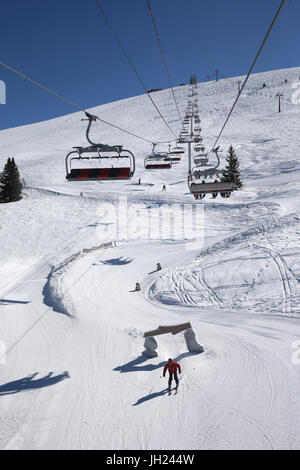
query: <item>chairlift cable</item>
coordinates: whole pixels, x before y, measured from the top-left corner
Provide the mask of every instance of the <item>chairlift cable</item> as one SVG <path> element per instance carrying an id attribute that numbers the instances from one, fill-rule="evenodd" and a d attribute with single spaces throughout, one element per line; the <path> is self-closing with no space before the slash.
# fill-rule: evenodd
<path id="1" fill-rule="evenodd" d="M 174 137 L 176 137 L 175 133 L 173 131 L 164 117 L 147 89 L 146 85 L 145 84 L 133 63 L 127 53 L 123 45 L 116 32 L 105 13 L 103 8 L 100 3 L 99 0 L 96 0 L 96 3 L 100 11 L 118 44 L 123 54 L 127 60 L 130 66 L 134 72 L 138 80 L 145 92 L 148 97 L 163 121 L 164 123 L 167 127 Z"/>
<path id="2" fill-rule="evenodd" d="M 85 113 L 88 118 L 91 115 L 85 109 L 60 95 L 34 80 L 18 71 L 10 66 L 0 61 L 0 66 L 8 70 L 37 87 L 50 94 L 54 96 L 60 100 L 68 104 L 74 108 Z M 94 117 L 101 122 L 120 131 L 128 134 L 136 138 L 152 144 L 153 142 L 130 131 L 124 129 L 118 126 L 107 121 L 102 119 L 95 115 Z"/>
<path id="3" fill-rule="evenodd" d="M 264 47 L 279 16 L 282 10 L 284 5 L 286 2 L 286 0 L 282 0 L 277 12 L 269 28 L 261 45 L 255 58 L 245 79 L 235 100 L 233 104 L 222 128 L 213 146 L 212 150 L 214 150 L 215 149 L 224 130 L 231 116 L 240 97 L 244 89 L 253 70 Z"/>
<path id="4" fill-rule="evenodd" d="M 182 118 L 179 109 L 173 86 L 170 75 L 165 56 L 160 39 L 158 31 L 154 17 L 152 8 L 150 2 L 150 0 L 147 0 L 148 9 L 151 17 L 152 23 L 156 38 L 158 43 L 162 58 L 164 67 L 166 72 L 169 83 L 172 93 L 175 104 L 181 123 L 182 125 Z"/>

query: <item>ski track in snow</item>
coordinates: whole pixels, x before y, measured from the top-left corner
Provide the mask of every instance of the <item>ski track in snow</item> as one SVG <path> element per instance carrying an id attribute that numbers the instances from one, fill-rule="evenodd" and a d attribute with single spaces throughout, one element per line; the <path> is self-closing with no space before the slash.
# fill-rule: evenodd
<path id="1" fill-rule="evenodd" d="M 73 145 L 84 141 L 84 126 L 78 113 L 45 122 L 1 132 L 2 155 L 14 154 L 27 183 L 24 200 L 16 204 L 0 206 L 0 231 L 2 262 L 0 269 L 0 291 L 1 341 L 5 342 L 7 353 L 6 364 L 0 364 L 0 449 L 299 449 L 299 367 L 291 361 L 293 341 L 299 340 L 300 262 L 299 163 L 297 159 L 299 108 L 286 99 L 282 116 L 274 115 L 272 95 L 280 91 L 287 95 L 291 83 L 299 78 L 299 68 L 252 75 L 245 95 L 230 122 L 222 144 L 224 150 L 232 143 L 240 156 L 246 186 L 229 200 L 204 199 L 205 237 L 203 249 L 187 251 L 183 241 L 171 240 L 166 229 L 162 237 L 150 238 L 147 231 L 140 237 L 139 226 L 147 227 L 150 211 L 155 221 L 164 221 L 160 208 L 165 204 L 193 204 L 186 186 L 186 158 L 168 172 L 145 172 L 142 159 L 149 153 L 148 145 L 106 128 L 92 128 L 107 143 L 121 142 L 137 154 L 137 172 L 132 182 L 88 183 L 65 183 L 63 157 Z M 105 114 L 108 120 L 144 135 L 146 129 L 151 139 L 167 140 L 144 95 L 95 108 L 94 112 Z M 236 94 L 236 78 L 198 85 L 202 132 L 208 147 Z M 186 322 L 190 320 L 198 340 L 206 348 L 203 354 L 188 354 L 182 334 L 158 336 L 158 357 L 150 360 L 142 356 L 144 332 L 160 325 Z M 112 241 L 109 214 L 115 210 L 120 196 L 127 196 L 130 213 L 127 240 L 117 242 L 115 247 L 85 253 L 81 251 Z M 170 355 L 180 362 L 183 368 L 178 394 L 167 397 L 167 379 L 161 379 L 163 365 Z M 173 109 L 168 89 L 156 93 L 157 101 L 172 122 Z M 188 87 L 179 87 L 176 91 L 182 111 L 186 108 Z M 136 282 L 141 282 L 142 292 L 134 292 Z M 163 271 L 155 272 L 156 262 L 162 263 Z M 160 191 L 163 183 L 167 183 L 167 193 Z M 143 185 L 136 185 L 140 176 Z"/>

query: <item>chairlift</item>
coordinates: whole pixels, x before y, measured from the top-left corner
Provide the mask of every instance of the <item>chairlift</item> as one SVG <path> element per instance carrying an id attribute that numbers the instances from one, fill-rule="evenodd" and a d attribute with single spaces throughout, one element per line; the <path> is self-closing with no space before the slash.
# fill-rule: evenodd
<path id="1" fill-rule="evenodd" d="M 181 155 L 185 153 L 184 148 L 182 147 L 176 146 L 172 149 L 171 150 L 171 145 L 169 145 L 169 150 L 168 155 L 166 159 L 168 162 L 168 160 L 175 161 L 181 161 Z"/>
<path id="2" fill-rule="evenodd" d="M 184 153 L 185 153 L 184 147 L 180 146 L 178 146 L 178 143 L 172 150 L 172 152 L 175 152 L 175 150 L 178 154 L 179 152 L 183 154 Z"/>
<path id="3" fill-rule="evenodd" d="M 168 160 L 168 152 L 155 152 L 155 146 L 158 144 L 154 143 L 153 144 L 152 154 L 145 158 L 144 163 L 145 170 L 146 169 L 170 169 L 172 166 L 172 161 Z"/>
<path id="4" fill-rule="evenodd" d="M 182 135 L 178 138 L 177 142 L 180 144 L 184 144 L 188 142 L 189 141 L 187 136 Z"/>
<path id="5" fill-rule="evenodd" d="M 190 192 L 194 195 L 195 199 L 202 199 L 208 194 L 212 194 L 212 198 L 216 198 L 218 194 L 227 199 L 236 188 L 236 177 L 232 172 L 231 177 L 232 181 L 223 181 L 224 177 L 229 176 L 230 172 L 226 170 L 218 169 L 220 162 L 218 152 L 219 148 L 213 150 L 217 158 L 217 166 L 199 170 L 199 167 L 195 167 L 192 171 L 192 173 L 189 177 L 188 182 Z M 211 182 L 206 179 L 215 179 Z"/>
<path id="6" fill-rule="evenodd" d="M 201 154 L 194 156 L 193 159 L 196 166 L 206 166 L 208 163 L 209 159 L 207 154 Z"/>
<path id="7" fill-rule="evenodd" d="M 177 154 L 170 153 L 165 159 L 165 161 L 176 162 L 180 162 L 181 160 L 181 156 Z"/>
<path id="8" fill-rule="evenodd" d="M 196 145 L 195 144 L 194 149 L 196 152 L 200 152 L 204 153 L 205 148 L 204 145 Z"/>
<path id="9" fill-rule="evenodd" d="M 185 152 L 184 148 L 179 146 L 176 146 L 172 149 L 171 149 L 169 153 L 171 153 L 173 155 L 181 155 L 185 153 Z"/>
<path id="10" fill-rule="evenodd" d="M 89 122 L 86 132 L 86 138 L 91 145 L 87 147 L 72 147 L 75 149 L 67 154 L 65 161 L 66 167 L 66 180 L 71 181 L 102 180 L 128 180 L 135 174 L 135 158 L 132 152 L 119 145 L 112 146 L 101 144 L 96 144 L 90 140 L 89 134 L 92 123 L 97 118 L 89 113 L 86 113 Z M 73 164 L 76 166 L 74 169 Z"/>
<path id="11" fill-rule="evenodd" d="M 181 161 L 181 154 L 183 154 L 184 153 L 184 149 L 180 148 L 178 150 L 175 146 L 175 148 L 171 150 L 171 145 L 169 145 L 169 151 L 166 157 L 165 156 L 165 161 L 177 162 Z"/>
<path id="12" fill-rule="evenodd" d="M 153 157 L 149 156 L 144 161 L 144 165 L 145 169 L 168 169 L 172 168 L 172 161 L 168 161 L 164 158 L 165 159 L 154 159 Z"/>

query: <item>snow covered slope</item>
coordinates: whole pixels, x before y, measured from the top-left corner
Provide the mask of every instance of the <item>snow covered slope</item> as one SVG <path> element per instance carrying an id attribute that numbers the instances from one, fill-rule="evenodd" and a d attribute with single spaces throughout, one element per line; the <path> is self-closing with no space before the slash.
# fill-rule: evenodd
<path id="1" fill-rule="evenodd" d="M 292 103 L 293 83 L 299 83 L 300 68 L 253 74 L 223 136 L 221 144 L 224 154 L 232 143 L 240 159 L 245 187 L 228 199 L 206 199 L 196 204 L 204 208 L 204 220 L 197 220 L 197 233 L 204 229 L 204 239 L 191 249 L 188 238 L 170 233 L 165 209 L 191 208 L 195 203 L 187 188 L 187 156 L 170 170 L 144 171 L 143 160 L 151 151 L 151 145 L 99 123 L 93 126 L 91 134 L 97 142 L 124 145 L 136 154 L 137 172 L 131 182 L 66 182 L 64 156 L 76 145 L 86 146 L 84 117 L 77 113 L 49 121 L 0 132 L 0 164 L 13 155 L 26 182 L 23 201 L 0 206 L 0 344 L 7 352 L 0 360 L 0 447 L 28 449 L 255 449 L 299 449 L 299 425 L 300 367 L 296 350 L 300 336 L 300 209 L 300 160 L 298 156 L 300 105 Z M 91 109 L 100 117 L 153 141 L 165 141 L 171 137 L 145 95 Z M 210 149 L 236 95 L 238 78 L 198 84 L 199 111 L 205 147 Z M 205 353 L 188 354 L 182 334 L 158 337 L 158 358 L 150 359 L 142 356 L 144 332 L 160 325 L 190 322 Z M 183 371 L 178 395 L 168 397 L 161 367 L 170 356 L 181 362 Z M 153 97 L 177 134 L 181 128 L 169 89 L 154 93 Z M 122 211 L 118 237 L 114 231 L 114 215 L 119 209 L 119 197 L 127 198 L 128 218 Z M 175 89 L 182 114 L 186 109 L 189 86 Z M 283 92 L 282 113 L 277 113 L 277 92 Z M 134 292 L 136 282 L 141 282 L 142 292 Z M 162 263 L 163 271 L 156 272 L 156 262 Z M 157 230 L 149 231 L 149 219 Z"/>

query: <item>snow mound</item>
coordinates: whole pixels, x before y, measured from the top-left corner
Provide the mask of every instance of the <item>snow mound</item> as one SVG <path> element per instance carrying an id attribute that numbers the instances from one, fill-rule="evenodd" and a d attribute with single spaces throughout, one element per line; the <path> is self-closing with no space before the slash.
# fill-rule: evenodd
<path id="1" fill-rule="evenodd" d="M 50 272 L 47 278 L 47 281 L 44 287 L 42 292 L 44 300 L 45 305 L 53 309 L 54 312 L 60 313 L 69 316 L 71 316 L 68 311 L 65 305 L 66 300 L 65 297 L 65 293 L 62 289 L 61 285 L 62 277 L 64 274 L 64 269 L 57 269 L 53 267 Z"/>

